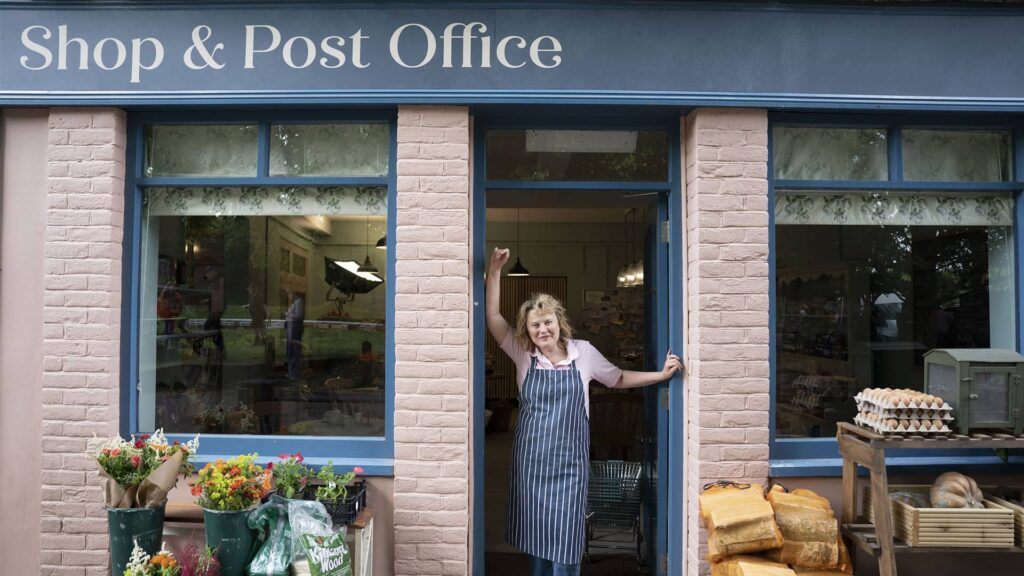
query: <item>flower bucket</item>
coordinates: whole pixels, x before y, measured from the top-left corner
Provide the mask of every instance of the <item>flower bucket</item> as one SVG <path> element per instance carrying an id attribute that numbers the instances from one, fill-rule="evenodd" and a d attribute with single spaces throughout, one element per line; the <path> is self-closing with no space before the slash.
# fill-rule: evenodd
<path id="1" fill-rule="evenodd" d="M 249 527 L 247 521 L 253 508 L 237 511 L 218 511 L 203 508 L 206 540 L 208 546 L 215 549 L 220 565 L 220 576 L 244 576 L 248 565 L 256 550 L 256 534 Z"/>
<path id="2" fill-rule="evenodd" d="M 106 508 L 110 541 L 111 571 L 112 576 L 122 576 L 131 555 L 135 542 L 150 555 L 154 555 L 160 551 L 162 542 L 165 508 L 162 506 L 158 508 Z"/>

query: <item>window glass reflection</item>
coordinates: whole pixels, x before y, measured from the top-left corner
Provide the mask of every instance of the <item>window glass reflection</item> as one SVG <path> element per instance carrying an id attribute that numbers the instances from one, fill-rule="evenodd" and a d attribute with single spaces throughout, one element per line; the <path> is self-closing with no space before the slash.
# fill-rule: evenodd
<path id="1" fill-rule="evenodd" d="M 141 429 L 163 428 L 169 432 L 333 436 L 384 436 L 385 254 L 369 245 L 386 232 L 386 191 L 383 187 L 341 188 L 206 188 L 157 188 L 146 190 L 143 223 L 139 368 L 141 385 L 139 416 Z M 368 255 L 381 272 L 367 274 L 358 269 Z"/>
<path id="2" fill-rule="evenodd" d="M 923 353 L 932 348 L 1015 348 L 1015 317 L 1013 233 L 1008 214 L 989 212 L 994 223 L 986 225 L 986 215 L 973 222 L 927 208 L 942 205 L 932 197 L 922 198 L 913 210 L 868 211 L 857 217 L 859 199 L 868 207 L 870 195 L 847 194 L 852 210 L 847 224 L 798 224 L 794 215 L 781 216 L 785 203 L 802 205 L 807 211 L 805 222 L 835 221 L 835 216 L 816 209 L 827 204 L 825 199 L 795 202 L 796 195 L 781 193 L 777 213 L 782 223 L 776 226 L 776 433 L 778 437 L 832 437 L 837 421 L 850 421 L 857 411 L 851 399 L 859 389 L 885 387 L 923 389 Z M 998 197 L 1006 211 L 1013 206 L 1008 197 Z M 909 199 L 909 195 L 883 195 L 893 201 Z M 877 225 L 858 219 L 880 218 Z M 989 206 L 988 199 L 982 197 L 979 205 Z"/>

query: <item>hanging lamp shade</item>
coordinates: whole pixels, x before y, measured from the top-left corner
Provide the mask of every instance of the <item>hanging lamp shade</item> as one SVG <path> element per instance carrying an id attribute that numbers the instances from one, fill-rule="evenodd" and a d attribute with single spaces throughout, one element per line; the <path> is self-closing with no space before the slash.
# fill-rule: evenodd
<path id="1" fill-rule="evenodd" d="M 509 276 L 529 276 L 530 274 L 528 270 L 523 266 L 518 256 L 516 262 L 506 275 Z"/>
<path id="2" fill-rule="evenodd" d="M 368 240 L 369 228 L 369 222 L 367 214 L 366 223 L 366 234 L 367 250 L 364 262 L 357 270 L 357 272 L 370 273 L 376 273 L 380 270 L 371 262 L 368 251 L 369 244 Z"/>
<path id="3" fill-rule="evenodd" d="M 387 237 L 386 235 L 378 239 L 375 246 L 377 249 L 386 250 L 387 248 Z"/>
<path id="4" fill-rule="evenodd" d="M 358 267 L 357 272 L 368 273 L 375 273 L 379 272 L 378 268 L 374 265 L 367 255 L 363 264 Z"/>
<path id="5" fill-rule="evenodd" d="M 644 281 L 644 267 L 642 262 L 637 262 L 635 269 L 636 283 L 638 285 L 643 285 Z"/>
<path id="6" fill-rule="evenodd" d="M 530 275 L 529 271 L 522 264 L 518 255 L 515 265 L 511 268 L 507 274 L 507 276 L 518 277 Z M 519 247 L 520 231 L 519 227 L 520 221 L 520 215 L 518 207 L 516 213 L 516 251 L 519 252 Z"/>

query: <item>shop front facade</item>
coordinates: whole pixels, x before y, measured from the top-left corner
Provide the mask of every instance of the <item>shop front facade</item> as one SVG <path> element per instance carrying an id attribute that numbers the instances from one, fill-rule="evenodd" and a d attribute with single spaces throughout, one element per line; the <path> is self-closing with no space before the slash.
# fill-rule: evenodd
<path id="1" fill-rule="evenodd" d="M 632 214 L 633 221 L 554 219 L 577 236 L 551 239 L 551 247 L 579 243 L 587 281 L 574 281 L 565 261 L 533 268 L 534 277 L 570 278 L 563 289 L 577 324 L 595 323 L 587 299 L 620 298 L 618 271 L 638 261 L 642 352 L 660 359 L 669 349 L 683 356 L 687 372 L 644 396 L 642 459 L 647 480 L 645 568 L 650 574 L 701 574 L 708 570 L 696 499 L 705 483 L 721 480 L 813 486 L 836 499 L 840 470 L 834 425 L 855 416 L 852 396 L 865 387 L 922 388 L 922 354 L 931 348 L 1022 348 L 1019 281 L 1022 77 L 1012 57 L 1024 13 L 1012 6 L 909 7 L 668 3 L 529 6 L 361 5 L 83 5 L 72 11 L 31 3 L 0 3 L 3 182 L 0 291 L 0 448 L 4 455 L 3 554 L 16 574 L 106 574 L 108 546 L 101 490 L 86 445 L 93 435 L 146 433 L 162 427 L 173 439 L 201 433 L 200 461 L 239 454 L 303 453 L 311 464 L 364 468 L 375 520 L 374 574 L 485 574 L 489 487 L 484 465 L 493 372 L 482 315 L 484 264 L 493 245 L 510 245 L 527 266 L 542 260 L 545 243 L 522 233 L 521 212 L 543 235 L 545 206 L 582 213 L 596 205 Z M 901 461 L 901 473 L 923 475 L 945 465 L 990 472 L 1000 458 L 980 452 Z M 172 498 L 191 499 L 183 485 Z"/>

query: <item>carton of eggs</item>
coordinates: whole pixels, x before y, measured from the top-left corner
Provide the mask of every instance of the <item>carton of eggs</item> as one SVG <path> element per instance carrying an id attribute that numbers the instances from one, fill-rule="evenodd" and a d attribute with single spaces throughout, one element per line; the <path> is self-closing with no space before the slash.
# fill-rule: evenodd
<path id="1" fill-rule="evenodd" d="M 947 423 L 953 420 L 952 407 L 940 397 L 908 389 L 884 389 L 866 388 L 855 396 L 858 412 L 854 419 L 855 424 L 872 429 L 880 433 L 934 434 L 951 432 Z"/>

